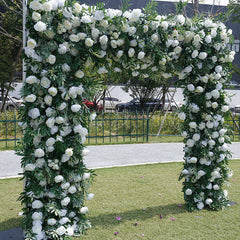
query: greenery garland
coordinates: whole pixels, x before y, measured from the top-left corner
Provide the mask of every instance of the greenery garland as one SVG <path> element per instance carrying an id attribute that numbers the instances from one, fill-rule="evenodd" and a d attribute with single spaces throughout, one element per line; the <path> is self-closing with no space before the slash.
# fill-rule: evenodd
<path id="1" fill-rule="evenodd" d="M 24 206 L 24 215 L 23 226 L 26 239 L 67 239 L 71 236 L 84 233 L 91 225 L 86 216 L 88 209 L 85 205 L 85 198 L 89 200 L 95 195 L 89 192 L 89 186 L 94 173 L 86 168 L 82 158 L 87 154 L 84 144 L 88 130 L 87 120 L 90 113 L 82 103 L 82 98 L 88 96 L 95 84 L 93 79 L 85 73 L 85 69 L 94 63 L 93 71 L 100 75 L 108 75 L 119 74 L 123 71 L 131 76 L 146 79 L 151 75 L 162 73 L 163 77 L 167 79 L 177 74 L 179 79 L 178 84 L 184 87 L 185 104 L 179 116 L 184 121 L 183 132 L 185 147 L 185 163 L 180 178 L 185 178 L 183 189 L 187 210 L 201 209 L 206 206 L 214 210 L 221 209 L 228 204 L 227 192 L 221 188 L 229 175 L 229 170 L 226 166 L 230 153 L 226 145 L 231 141 L 224 135 L 223 116 L 228 111 L 226 94 L 223 90 L 226 82 L 230 79 L 230 69 L 234 54 L 227 49 L 231 32 L 226 30 L 225 25 L 208 18 L 188 19 L 181 15 L 160 16 L 154 11 L 147 7 L 143 10 L 137 9 L 122 12 L 121 10 L 105 9 L 102 5 L 90 7 L 86 5 L 63 0 L 29 0 L 27 23 L 28 35 L 27 46 L 25 47 L 26 77 L 22 93 L 25 100 L 25 105 L 21 112 L 22 123 L 24 134 L 21 150 L 24 172 L 25 188 L 20 197 Z"/>

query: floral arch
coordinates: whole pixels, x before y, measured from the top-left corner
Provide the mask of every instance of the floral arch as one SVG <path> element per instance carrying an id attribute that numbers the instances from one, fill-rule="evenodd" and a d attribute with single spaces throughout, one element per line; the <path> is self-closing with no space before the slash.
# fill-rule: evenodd
<path id="1" fill-rule="evenodd" d="M 88 209 L 84 202 L 92 198 L 94 194 L 89 193 L 89 184 L 93 173 L 84 166 L 83 158 L 86 153 L 84 143 L 87 133 L 87 119 L 90 113 L 81 103 L 82 98 L 88 94 L 93 83 L 90 77 L 85 74 L 84 70 L 92 61 L 98 74 L 117 74 L 123 71 L 134 77 L 146 78 L 161 71 L 166 79 L 178 75 L 178 84 L 184 88 L 185 103 L 179 116 L 183 121 L 183 132 L 185 147 L 185 163 L 179 179 L 184 178 L 183 189 L 187 211 L 200 210 L 205 207 L 216 210 L 226 207 L 229 201 L 226 190 L 223 190 L 223 185 L 230 173 L 227 164 L 230 153 L 226 143 L 230 143 L 224 128 L 224 115 L 228 110 L 228 98 L 224 90 L 225 83 L 230 79 L 230 68 L 235 54 L 227 49 L 231 33 L 224 24 L 209 18 L 189 19 L 181 15 L 160 16 L 155 13 L 136 9 L 123 12 L 120 10 L 106 9 L 102 6 L 90 7 L 63 0 L 35 0 L 29 1 L 26 27 L 28 32 L 27 43 L 25 50 L 26 76 L 22 93 L 25 100 L 25 106 L 21 113 L 24 132 L 21 151 L 23 156 L 24 178 L 26 183 L 21 198 L 24 208 L 24 219 L 23 224 L 26 236 L 30 239 L 64 239 L 75 234 L 81 234 L 91 225 L 86 217 Z"/>

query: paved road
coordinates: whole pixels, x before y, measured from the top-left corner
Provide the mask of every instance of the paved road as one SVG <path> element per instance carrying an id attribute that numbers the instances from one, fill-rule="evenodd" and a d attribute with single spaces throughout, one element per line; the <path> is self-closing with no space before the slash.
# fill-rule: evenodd
<path id="1" fill-rule="evenodd" d="M 108 167 L 119 166 L 133 165 L 155 163 L 163 162 L 182 161 L 183 159 L 183 143 L 155 143 L 153 144 L 133 144 L 113 145 L 91 146 L 87 147 L 90 151 L 89 155 L 85 157 L 85 162 L 88 168 L 92 168 L 92 169 Z M 0 154 L 0 178 L 17 176 L 22 170 L 20 165 L 21 159 L 19 156 L 15 155 L 14 151 L 2 151 Z M 232 143 L 230 146 L 230 150 L 232 151 L 233 155 L 233 159 L 240 159 L 240 143 Z"/>

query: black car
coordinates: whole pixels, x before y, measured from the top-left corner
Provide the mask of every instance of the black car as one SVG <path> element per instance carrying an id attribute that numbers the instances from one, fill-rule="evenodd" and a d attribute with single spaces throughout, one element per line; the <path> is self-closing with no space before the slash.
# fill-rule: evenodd
<path id="1" fill-rule="evenodd" d="M 160 110 L 162 108 L 162 104 L 161 103 L 159 104 L 160 99 L 149 99 L 141 105 L 140 100 L 138 99 L 132 99 L 130 102 L 122 103 L 116 105 L 117 112 L 118 111 L 120 112 L 125 111 L 147 111 Z M 156 106 L 156 110 L 155 108 Z"/>

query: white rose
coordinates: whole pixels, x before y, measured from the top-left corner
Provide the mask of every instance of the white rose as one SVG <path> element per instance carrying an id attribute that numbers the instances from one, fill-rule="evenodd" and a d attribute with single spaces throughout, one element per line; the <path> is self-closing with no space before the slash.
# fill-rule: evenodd
<path id="1" fill-rule="evenodd" d="M 43 207 L 43 203 L 41 201 L 37 200 L 36 200 L 32 202 L 32 208 L 37 209 L 42 208 Z"/>
<path id="2" fill-rule="evenodd" d="M 77 96 L 77 87 L 71 87 L 68 92 L 70 97 L 72 98 L 76 98 Z"/>
<path id="3" fill-rule="evenodd" d="M 62 111 L 63 110 L 67 107 L 67 104 L 64 102 L 60 104 L 58 108 L 58 110 Z"/>
<path id="4" fill-rule="evenodd" d="M 63 72 L 70 72 L 71 70 L 70 66 L 66 63 L 64 63 L 61 67 Z"/>
<path id="5" fill-rule="evenodd" d="M 53 99 L 50 95 L 46 95 L 44 98 L 44 102 L 48 105 L 51 106 L 52 102 L 52 98 Z"/>
<path id="6" fill-rule="evenodd" d="M 25 99 L 26 102 L 32 102 L 30 103 L 35 102 L 36 98 L 36 95 L 32 94 L 31 94 L 25 97 Z"/>
<path id="7" fill-rule="evenodd" d="M 197 133 L 193 135 L 193 140 L 195 141 L 199 141 L 200 139 L 200 134 L 197 134 Z"/>
<path id="8" fill-rule="evenodd" d="M 220 96 L 220 94 L 218 90 L 216 89 L 212 91 L 211 90 L 211 95 L 213 98 L 218 99 Z"/>
<path id="9" fill-rule="evenodd" d="M 222 71 L 222 66 L 219 65 L 215 67 L 215 70 L 217 73 L 221 73 Z"/>
<path id="10" fill-rule="evenodd" d="M 56 233 L 60 236 L 64 235 L 66 232 L 66 228 L 63 226 L 61 226 L 56 229 Z"/>
<path id="11" fill-rule="evenodd" d="M 47 224 L 52 226 L 56 224 L 57 221 L 55 220 L 57 219 L 51 218 L 49 220 L 48 218 Z"/>
<path id="12" fill-rule="evenodd" d="M 111 40 L 110 45 L 111 43 L 111 47 L 115 49 L 116 47 L 117 49 L 117 41 L 115 40 Z"/>
<path id="13" fill-rule="evenodd" d="M 186 188 L 185 194 L 188 195 L 192 195 L 192 190 L 188 188 L 187 190 Z"/>
<path id="14" fill-rule="evenodd" d="M 195 141 L 191 139 L 188 139 L 186 143 L 187 146 L 191 148 L 192 147 L 195 145 Z"/>
<path id="15" fill-rule="evenodd" d="M 38 10 L 42 10 L 43 9 L 42 4 L 38 1 L 40 0 L 35 0 L 31 2 L 30 1 L 29 7 L 32 9 L 37 11 Z"/>
<path id="16" fill-rule="evenodd" d="M 66 190 L 70 187 L 70 183 L 68 182 L 61 184 L 61 188 L 65 190 Z"/>
<path id="17" fill-rule="evenodd" d="M 83 177 L 81 178 L 84 180 L 91 178 L 90 177 L 90 173 L 84 173 Z"/>
<path id="18" fill-rule="evenodd" d="M 197 92 L 195 93 L 202 93 L 204 91 L 203 87 L 199 86 L 198 86 L 195 91 Z"/>
<path id="19" fill-rule="evenodd" d="M 48 118 L 47 122 L 46 120 L 46 125 L 50 128 L 52 128 L 53 127 L 55 123 L 55 119 L 53 118 Z"/>
<path id="20" fill-rule="evenodd" d="M 47 2 L 43 3 L 43 10 L 47 12 L 49 12 L 53 9 L 52 8 L 51 2 Z"/>
<path id="21" fill-rule="evenodd" d="M 208 198 L 208 200 L 207 198 L 205 202 L 208 206 L 209 205 L 213 202 L 212 199 Z"/>
<path id="22" fill-rule="evenodd" d="M 30 110 L 29 109 L 28 116 L 31 117 L 33 119 L 35 119 L 39 117 L 40 116 L 40 112 L 38 108 L 34 108 Z"/>
<path id="23" fill-rule="evenodd" d="M 51 146 L 55 144 L 55 139 L 51 137 L 47 139 L 46 144 L 47 146 Z"/>
<path id="24" fill-rule="evenodd" d="M 51 64 L 53 65 L 56 61 L 56 57 L 53 55 L 49 55 L 46 61 Z"/>
<path id="25" fill-rule="evenodd" d="M 73 112 L 78 112 L 81 108 L 82 107 L 78 104 L 75 104 L 71 106 L 72 113 Z"/>
<path id="26" fill-rule="evenodd" d="M 202 202 L 198 202 L 197 204 L 197 208 L 200 210 L 204 208 L 204 203 Z"/>
<path id="27" fill-rule="evenodd" d="M 56 183 L 59 183 L 63 181 L 64 179 L 62 175 L 57 175 L 54 179 Z"/>
<path id="28" fill-rule="evenodd" d="M 70 194 L 74 194 L 77 190 L 75 186 L 71 186 L 68 190 L 68 191 Z"/>
<path id="29" fill-rule="evenodd" d="M 71 158 L 65 154 L 63 154 L 61 160 L 61 162 L 66 162 Z"/>
<path id="30" fill-rule="evenodd" d="M 198 127 L 201 131 L 202 130 L 205 128 L 205 123 L 203 122 L 201 122 Z"/>
<path id="31" fill-rule="evenodd" d="M 33 39 L 29 39 L 27 42 L 27 47 L 33 49 L 35 48 L 37 44 L 35 40 Z"/>
<path id="32" fill-rule="evenodd" d="M 207 55 L 207 53 L 205 52 L 200 52 L 198 56 L 198 58 L 202 60 L 206 59 Z"/>
<path id="33" fill-rule="evenodd" d="M 229 109 L 230 108 L 226 105 L 222 106 L 222 110 L 221 108 L 222 112 L 227 112 Z"/>
<path id="34" fill-rule="evenodd" d="M 158 34 L 154 33 L 156 34 L 154 34 L 151 36 L 151 40 L 155 43 L 157 43 L 159 39 Z"/>
<path id="35" fill-rule="evenodd" d="M 63 206 L 67 206 L 70 202 L 70 198 L 69 197 L 65 197 L 62 201 L 61 199 L 61 205 Z"/>
<path id="36" fill-rule="evenodd" d="M 41 14 L 38 13 L 34 11 L 32 14 L 32 19 L 37 22 L 37 21 L 41 20 Z"/>
<path id="37" fill-rule="evenodd" d="M 185 138 L 186 136 L 187 138 L 187 132 L 185 131 L 184 130 L 181 134 L 181 136 Z"/>
<path id="38" fill-rule="evenodd" d="M 206 123 L 207 128 L 211 129 L 212 127 L 213 129 L 213 122 L 209 121 Z"/>
<path id="39" fill-rule="evenodd" d="M 100 37 L 99 40 L 100 44 L 102 45 L 106 45 L 108 41 L 108 37 L 105 35 L 104 35 Z"/>
<path id="40" fill-rule="evenodd" d="M 214 185 L 213 186 L 214 191 L 215 190 L 219 190 L 221 188 L 216 184 Z"/>
<path id="41" fill-rule="evenodd" d="M 222 77 L 220 73 L 216 73 L 218 74 L 215 74 L 214 79 L 217 80 L 218 80 Z"/>
<path id="42" fill-rule="evenodd" d="M 184 112 L 180 112 L 178 115 L 178 118 L 183 121 L 186 119 L 186 114 Z"/>
<path id="43" fill-rule="evenodd" d="M 144 33 L 147 33 L 148 31 L 148 26 L 146 25 L 144 25 L 143 28 Z"/>
<path id="44" fill-rule="evenodd" d="M 72 33 L 69 37 L 70 41 L 73 42 L 79 42 L 80 40 L 80 39 L 79 35 L 73 34 Z"/>
<path id="45" fill-rule="evenodd" d="M 73 6 L 74 12 L 78 14 L 82 11 L 82 7 L 79 3 L 75 3 Z"/>
<path id="46" fill-rule="evenodd" d="M 200 78 L 202 82 L 207 83 L 208 81 L 208 77 L 207 76 L 203 76 Z"/>
<path id="47" fill-rule="evenodd" d="M 185 22 L 185 17 L 182 15 L 177 15 L 177 18 L 176 19 L 179 23 L 184 24 Z"/>
<path id="48" fill-rule="evenodd" d="M 82 214 L 86 214 L 88 211 L 88 207 L 82 207 L 80 210 L 80 211 Z"/>
<path id="49" fill-rule="evenodd" d="M 214 109 L 218 107 L 218 103 L 217 102 L 213 102 L 212 104 L 212 108 L 214 108 Z"/>
<path id="50" fill-rule="evenodd" d="M 48 89 L 48 93 L 52 96 L 53 96 L 53 97 L 57 95 L 58 91 L 57 88 L 53 87 L 52 87 Z"/>
<path id="51" fill-rule="evenodd" d="M 194 92 L 195 88 L 193 84 L 188 84 L 187 87 L 188 91 L 192 92 L 193 90 Z"/>
<path id="52" fill-rule="evenodd" d="M 91 34 L 93 39 L 97 39 L 100 33 L 100 32 L 97 28 L 93 28 L 91 31 Z"/>
<path id="53" fill-rule="evenodd" d="M 29 84 L 34 84 L 38 82 L 38 79 L 34 76 L 30 76 L 26 78 L 26 82 Z"/>
<path id="54" fill-rule="evenodd" d="M 92 21 L 90 17 L 91 16 L 85 15 L 81 18 L 81 22 L 84 23 L 91 23 Z"/>
<path id="55" fill-rule="evenodd" d="M 117 53 L 116 57 L 118 58 L 118 59 L 122 57 L 124 52 L 121 50 L 120 49 Z"/>
<path id="56" fill-rule="evenodd" d="M 145 57 L 145 53 L 141 51 L 141 52 L 138 53 L 138 59 L 140 60 L 144 58 Z"/>
<path id="57" fill-rule="evenodd" d="M 99 21 L 103 20 L 105 16 L 103 11 L 101 10 L 96 10 L 94 15 L 95 19 Z"/>
<path id="58" fill-rule="evenodd" d="M 94 41 L 90 38 L 86 38 L 85 41 L 85 45 L 88 47 L 92 47 L 94 43 Z"/>
<path id="59" fill-rule="evenodd" d="M 81 79 L 82 78 L 84 77 L 84 72 L 80 70 L 78 70 L 75 74 L 76 77 Z"/>
<path id="60" fill-rule="evenodd" d="M 189 127 L 195 129 L 197 126 L 196 122 L 190 122 L 189 125 Z"/>
<path id="61" fill-rule="evenodd" d="M 42 32 L 46 30 L 47 28 L 46 24 L 41 21 L 39 21 L 34 25 L 34 29 L 39 32 Z"/>
<path id="62" fill-rule="evenodd" d="M 38 148 L 39 149 L 36 149 L 34 153 L 35 157 L 41 158 L 42 157 L 45 155 L 44 151 L 42 149 Z"/>
<path id="63" fill-rule="evenodd" d="M 208 142 L 209 146 L 214 146 L 215 145 L 215 141 L 213 140 L 209 140 Z"/>
<path id="64" fill-rule="evenodd" d="M 26 170 L 24 171 L 34 171 L 36 167 L 34 164 L 27 164 L 24 169 Z"/>
<path id="65" fill-rule="evenodd" d="M 80 33 L 82 32 L 78 33 L 78 35 L 80 39 L 81 40 L 82 40 L 86 39 L 87 35 L 86 33 Z"/>
<path id="66" fill-rule="evenodd" d="M 189 160 L 190 163 L 197 163 L 197 158 L 195 157 L 191 157 Z"/>
<path id="67" fill-rule="evenodd" d="M 135 53 L 135 50 L 132 48 L 131 47 L 128 51 L 128 55 L 129 57 L 133 57 Z"/>
<path id="68" fill-rule="evenodd" d="M 34 212 L 32 215 L 32 219 L 35 220 L 41 220 L 42 218 L 42 212 Z"/>
<path id="69" fill-rule="evenodd" d="M 167 30 L 169 25 L 167 21 L 163 21 L 162 23 L 161 21 L 161 27 L 165 30 Z"/>
<path id="70" fill-rule="evenodd" d="M 44 77 L 42 78 L 40 83 L 42 87 L 47 88 L 49 88 L 51 83 L 51 81 L 46 77 Z"/>
<path id="71" fill-rule="evenodd" d="M 68 148 L 65 150 L 65 154 L 69 157 L 71 157 L 73 154 L 73 148 Z"/>
<path id="72" fill-rule="evenodd" d="M 199 170 L 197 174 L 199 178 L 205 175 L 207 173 L 205 171 L 201 170 Z"/>
<path id="73" fill-rule="evenodd" d="M 211 35 L 207 35 L 205 38 L 205 42 L 208 44 L 211 43 L 212 39 Z"/>

